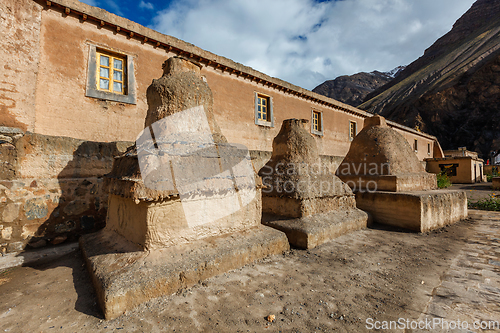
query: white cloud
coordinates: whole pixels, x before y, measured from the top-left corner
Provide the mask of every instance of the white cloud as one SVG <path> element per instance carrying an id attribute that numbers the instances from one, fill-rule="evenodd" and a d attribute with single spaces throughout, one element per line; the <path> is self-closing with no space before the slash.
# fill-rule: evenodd
<path id="1" fill-rule="evenodd" d="M 118 2 L 118 3 L 114 0 L 99 0 L 99 4 L 102 5 L 108 10 L 119 16 L 124 16 L 123 12 L 122 11 L 122 3 Z"/>
<path id="2" fill-rule="evenodd" d="M 141 0 L 139 4 L 139 8 L 144 9 L 153 10 L 154 8 L 153 4 L 149 2 L 144 2 L 146 1 Z"/>
<path id="3" fill-rule="evenodd" d="M 438 38 L 451 29 L 452 25 L 476 0 L 353 0 L 318 2 L 311 0 L 230 0 L 178 0 L 156 16 L 151 27 L 156 30 L 179 38 L 210 51 L 308 89 L 312 89 L 326 79 L 332 79 L 338 76 L 362 71 L 389 70 L 399 65 L 406 65 L 417 58 Z"/>
<path id="4" fill-rule="evenodd" d="M 98 1 L 94 0 L 79 0 L 82 2 L 92 6 L 97 6 L 99 5 Z"/>

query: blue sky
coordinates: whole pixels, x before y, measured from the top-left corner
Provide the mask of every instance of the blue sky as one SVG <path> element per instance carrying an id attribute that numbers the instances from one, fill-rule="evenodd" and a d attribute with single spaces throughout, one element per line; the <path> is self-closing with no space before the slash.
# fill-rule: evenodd
<path id="1" fill-rule="evenodd" d="M 307 89 L 312 89 L 324 81 L 341 75 L 352 74 L 363 71 L 368 72 L 375 70 L 388 71 L 400 65 L 406 65 L 416 59 L 438 38 L 450 30 L 454 23 L 476 0 L 345 0 L 341 1 L 295 0 L 147 0 L 83 0 L 88 4 L 100 7 L 165 34 L 173 36 L 212 52 Z"/>

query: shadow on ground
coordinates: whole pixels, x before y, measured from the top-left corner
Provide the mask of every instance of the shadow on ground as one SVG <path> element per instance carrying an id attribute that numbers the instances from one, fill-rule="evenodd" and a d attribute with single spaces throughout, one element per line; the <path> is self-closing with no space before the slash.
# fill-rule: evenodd
<path id="1" fill-rule="evenodd" d="M 55 268 L 63 268 L 64 271 L 71 270 L 72 281 L 71 285 L 64 286 L 63 289 L 74 287 L 77 297 L 74 303 L 74 309 L 79 312 L 86 315 L 95 317 L 100 319 L 104 319 L 98 305 L 95 293 L 80 250 L 77 250 L 62 256 L 55 260 L 40 260 L 33 264 L 24 265 L 23 267 L 29 268 L 46 273 L 49 278 L 52 274 L 52 272 L 60 271 Z M 64 282 L 71 282 L 67 280 Z"/>

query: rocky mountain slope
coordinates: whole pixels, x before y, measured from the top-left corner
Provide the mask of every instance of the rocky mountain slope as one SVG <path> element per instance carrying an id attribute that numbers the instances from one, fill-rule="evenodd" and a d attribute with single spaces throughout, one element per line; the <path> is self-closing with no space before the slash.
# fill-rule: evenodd
<path id="1" fill-rule="evenodd" d="M 369 93 L 393 80 L 404 68 L 404 66 L 400 66 L 388 72 L 384 72 L 374 71 L 369 73 L 363 72 L 352 75 L 348 75 L 340 76 L 332 80 L 328 80 L 314 88 L 312 91 L 337 100 L 352 106 L 357 106 L 363 102 Z"/>
<path id="2" fill-rule="evenodd" d="M 474 150 L 486 157 L 491 149 L 500 149 L 500 0 L 478 0 L 454 25 L 451 31 L 439 39 L 425 51 L 424 55 L 411 64 L 396 78 L 367 96 L 365 102 L 358 107 L 367 111 L 380 114 L 387 118 L 421 130 L 436 136 L 444 149 L 455 149 L 460 146 L 465 146 L 470 150 Z"/>

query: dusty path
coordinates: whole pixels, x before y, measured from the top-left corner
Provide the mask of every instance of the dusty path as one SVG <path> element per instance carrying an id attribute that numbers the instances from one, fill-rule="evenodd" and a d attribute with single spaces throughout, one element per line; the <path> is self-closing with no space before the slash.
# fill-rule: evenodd
<path id="1" fill-rule="evenodd" d="M 462 190 L 466 193 L 468 200 L 476 201 L 480 200 L 489 199 L 493 195 L 495 196 L 500 195 L 500 191 L 497 190 L 493 190 L 491 182 L 484 182 L 486 183 L 464 184 L 454 184 L 447 189 L 452 190 Z"/>
<path id="2" fill-rule="evenodd" d="M 293 250 L 284 256 L 276 256 L 211 279 L 178 294 L 151 301 L 112 321 L 103 320 L 94 298 L 92 287 L 79 252 L 75 252 L 52 262 L 32 267 L 20 267 L 0 273 L 0 332 L 284 332 L 365 332 L 367 318 L 382 321 L 425 318 L 426 314 L 444 314 L 451 317 L 466 313 L 473 317 L 482 314 L 484 318 L 499 318 L 500 280 L 497 275 L 500 270 L 500 213 L 472 211 L 471 218 L 442 230 L 426 234 L 416 234 L 378 226 L 349 234 L 309 251 Z M 471 282 L 478 291 L 465 297 L 463 289 Z M 275 323 L 269 323 L 264 318 L 271 314 L 276 316 Z"/>

